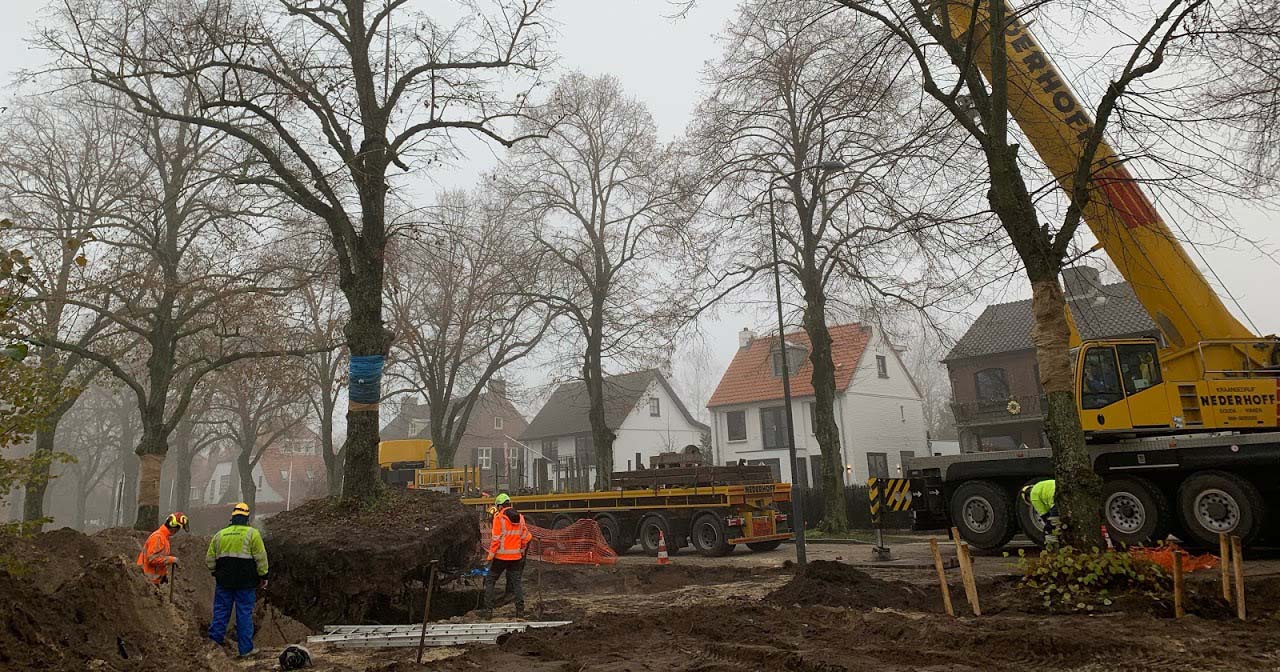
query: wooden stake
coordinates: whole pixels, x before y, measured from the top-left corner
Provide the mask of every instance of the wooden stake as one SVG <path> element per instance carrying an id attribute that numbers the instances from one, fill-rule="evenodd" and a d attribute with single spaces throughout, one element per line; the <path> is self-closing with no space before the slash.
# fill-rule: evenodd
<path id="1" fill-rule="evenodd" d="M 421 665 L 425 644 L 425 638 L 430 611 L 430 604 L 432 599 L 433 589 L 436 577 L 437 561 L 433 560 L 430 565 L 429 575 L 427 585 L 425 589 L 425 598 L 422 625 L 420 636 L 420 640 L 417 652 L 417 664 Z"/>
<path id="2" fill-rule="evenodd" d="M 172 604 L 174 600 L 174 586 L 176 582 L 178 565 L 174 564 L 169 566 L 169 600 Z"/>
<path id="3" fill-rule="evenodd" d="M 953 527 L 951 531 L 957 551 L 957 558 L 960 568 L 967 601 L 968 601 L 975 616 L 980 616 L 981 612 L 976 585 L 973 574 L 971 562 L 967 546 L 961 539 L 957 528 Z"/>
<path id="4" fill-rule="evenodd" d="M 1233 596 L 1231 591 L 1230 568 L 1231 559 L 1230 546 L 1226 533 L 1219 533 L 1220 568 L 1222 592 L 1224 600 L 1230 605 L 1233 601 Z"/>
<path id="5" fill-rule="evenodd" d="M 1234 571 L 1237 614 L 1239 620 L 1246 621 L 1245 587 L 1244 584 L 1244 574 L 1242 556 L 1242 545 L 1241 538 L 1237 536 L 1232 536 L 1230 542 L 1233 567 Z"/>
<path id="6" fill-rule="evenodd" d="M 948 616 L 955 616 L 949 590 L 949 586 L 947 580 L 939 546 L 936 539 L 930 539 L 930 545 L 940 585 L 943 601 L 945 611 Z"/>
<path id="7" fill-rule="evenodd" d="M 1175 614 L 1175 618 L 1181 618 L 1185 616 L 1184 601 L 1184 580 L 1182 555 L 1179 549 L 1173 548 L 1173 587 Z"/>

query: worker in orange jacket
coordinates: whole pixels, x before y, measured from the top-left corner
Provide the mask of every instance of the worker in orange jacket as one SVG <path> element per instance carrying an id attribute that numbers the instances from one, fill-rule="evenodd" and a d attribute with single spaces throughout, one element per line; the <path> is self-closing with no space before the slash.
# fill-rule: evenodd
<path id="1" fill-rule="evenodd" d="M 497 495 L 495 502 L 497 510 L 493 518 L 490 546 L 487 559 L 488 570 L 484 583 L 484 618 L 491 617 L 495 599 L 494 593 L 497 580 L 503 573 L 507 574 L 507 592 L 515 594 L 515 618 L 523 618 L 524 598 L 522 579 L 526 549 L 533 537 L 522 515 L 516 511 L 506 493 Z"/>
<path id="2" fill-rule="evenodd" d="M 178 559 L 171 554 L 170 538 L 178 531 L 188 529 L 189 521 L 185 513 L 175 512 L 167 517 L 163 525 L 149 536 L 136 561 L 142 568 L 143 573 L 153 584 L 160 585 L 168 582 L 169 566 L 178 564 Z"/>

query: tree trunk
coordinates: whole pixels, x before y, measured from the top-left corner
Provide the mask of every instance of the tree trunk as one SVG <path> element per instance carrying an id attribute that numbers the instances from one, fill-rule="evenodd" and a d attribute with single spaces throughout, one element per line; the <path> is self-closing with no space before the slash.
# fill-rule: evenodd
<path id="1" fill-rule="evenodd" d="M 175 466 L 174 480 L 175 478 L 173 508 L 178 511 L 186 511 L 190 506 L 190 499 L 192 480 L 191 469 L 194 457 L 194 452 L 189 450 L 180 455 Z"/>
<path id="2" fill-rule="evenodd" d="M 326 485 L 329 496 L 336 497 L 342 494 L 342 464 L 334 450 L 333 427 L 333 419 L 334 409 L 330 401 L 328 390 L 322 392 L 323 396 L 320 402 L 322 406 L 320 417 L 320 432 L 322 455 L 325 464 L 326 476 Z"/>
<path id="3" fill-rule="evenodd" d="M 602 491 L 609 489 L 610 478 L 613 470 L 613 445 L 616 435 L 607 425 L 605 411 L 605 392 L 603 386 L 602 357 L 602 327 L 597 330 L 599 320 L 593 318 L 593 333 L 588 339 L 583 370 L 583 375 L 589 398 L 589 422 L 591 427 L 594 452 L 596 461 L 596 478 L 594 489 Z M 590 471 L 584 467 L 584 477 Z"/>
<path id="4" fill-rule="evenodd" d="M 253 477 L 253 466 L 251 461 L 252 445 L 248 450 L 242 449 L 237 457 L 236 463 L 242 501 L 248 505 L 252 516 L 256 511 L 256 499 L 257 487 Z"/>
<path id="5" fill-rule="evenodd" d="M 137 515 L 133 525 L 134 529 L 149 531 L 157 527 L 160 519 L 160 477 L 167 449 L 167 438 L 160 422 L 154 422 L 149 418 L 143 418 L 143 436 L 136 450 L 139 460 L 139 470 L 137 492 Z"/>
<path id="6" fill-rule="evenodd" d="M 74 529 L 82 531 L 86 528 L 87 520 L 87 502 L 92 488 L 84 481 L 88 479 L 78 479 L 75 495 L 75 515 L 73 523 Z"/>
<path id="7" fill-rule="evenodd" d="M 1057 484 L 1056 503 L 1065 528 L 1060 534 L 1063 544 L 1082 550 L 1104 547 L 1101 535 L 1102 516 L 1102 480 L 1093 469 L 1078 415 L 1074 391 L 1074 373 L 1070 365 L 1069 348 L 1070 333 L 1065 314 L 1066 306 L 1061 287 L 1056 276 L 1032 281 L 1035 326 L 1032 334 L 1047 402 L 1046 417 L 1046 432 L 1053 450 L 1054 473 Z"/>
<path id="8" fill-rule="evenodd" d="M 818 279 L 815 283 L 806 283 L 806 304 L 803 323 L 811 344 L 809 359 L 813 366 L 811 381 L 815 395 L 815 437 L 820 447 L 822 458 L 822 484 L 825 514 L 818 528 L 829 533 L 844 533 L 849 529 L 844 494 L 844 472 L 840 436 L 834 411 L 835 391 L 835 369 L 831 349 L 831 337 L 825 321 L 825 294 Z M 798 476 L 793 474 L 792 481 L 797 482 Z"/>
<path id="9" fill-rule="evenodd" d="M 75 397 L 61 403 L 45 418 L 45 426 L 36 431 L 35 438 L 35 446 L 32 457 L 42 462 L 34 478 L 26 484 L 26 495 L 23 501 L 23 521 L 29 523 L 45 517 L 45 503 L 49 482 L 53 477 L 51 469 L 55 445 L 56 432 L 61 420 L 74 404 Z"/>
<path id="10" fill-rule="evenodd" d="M 382 310 L 382 287 L 383 261 L 379 253 L 376 258 L 371 257 L 360 260 L 349 281 L 342 288 L 348 301 L 352 316 L 344 330 L 352 357 L 376 355 L 385 357 L 390 347 L 392 333 L 383 327 Z M 350 396 L 354 387 L 354 383 L 348 387 L 347 435 L 344 443 L 343 498 L 359 502 L 375 501 L 381 494 L 382 490 L 377 459 L 377 450 L 379 442 L 379 408 L 377 403 L 367 404 L 351 401 Z"/>

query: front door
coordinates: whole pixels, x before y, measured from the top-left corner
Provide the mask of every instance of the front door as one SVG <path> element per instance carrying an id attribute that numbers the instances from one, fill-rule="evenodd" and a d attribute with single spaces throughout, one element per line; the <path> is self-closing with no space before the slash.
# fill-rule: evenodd
<path id="1" fill-rule="evenodd" d="M 1169 399 L 1163 384 L 1160 364 L 1155 343 L 1122 343 L 1115 345 L 1121 378 L 1123 384 L 1133 428 L 1166 428 L 1172 425 L 1172 414 L 1169 407 Z"/>

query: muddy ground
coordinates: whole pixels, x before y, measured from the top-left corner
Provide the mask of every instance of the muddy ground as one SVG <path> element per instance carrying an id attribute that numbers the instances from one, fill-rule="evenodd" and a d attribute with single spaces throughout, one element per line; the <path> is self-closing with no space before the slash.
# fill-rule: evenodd
<path id="1" fill-rule="evenodd" d="M 868 671 L 1071 670 L 1280 670 L 1280 574 L 1255 574 L 1248 579 L 1250 621 L 1236 622 L 1220 597 L 1216 571 L 1191 574 L 1188 618 L 1173 620 L 1168 596 L 1137 597 L 1117 603 L 1121 610 L 1085 615 L 1049 615 L 1039 609 L 1034 596 L 1018 588 L 1007 559 L 980 559 L 983 617 L 969 616 L 956 569 L 950 572 L 951 594 L 961 618 L 944 616 L 934 570 L 850 566 L 862 556 L 855 547 L 816 549 L 807 572 L 797 575 L 788 561 L 794 552 L 786 547 L 773 552 L 712 559 L 679 556 L 671 566 L 657 567 L 651 559 L 629 556 L 614 567 L 571 567 L 530 564 L 525 575 L 530 617 L 574 621 L 573 626 L 514 635 L 497 645 L 429 650 L 424 666 L 413 663 L 413 649 L 378 650 L 313 647 L 318 672 L 384 672 L 424 669 L 457 671 L 832 670 Z M 286 641 L 301 641 L 310 629 L 270 607 L 257 641 L 265 654 L 242 662 L 202 644 L 199 634 L 207 624 L 212 582 L 180 574 L 176 603 L 141 580 L 131 564 L 144 535 L 116 529 L 89 538 L 64 529 L 4 550 L 35 570 L 19 576 L 0 575 L 0 670 L 182 670 L 220 672 L 266 672 Z M 452 580 L 433 601 L 433 612 L 454 622 L 474 622 L 478 580 Z M 180 537 L 175 547 L 184 567 L 199 564 L 205 540 Z M 510 620 L 511 605 L 499 608 L 494 620 Z"/>

